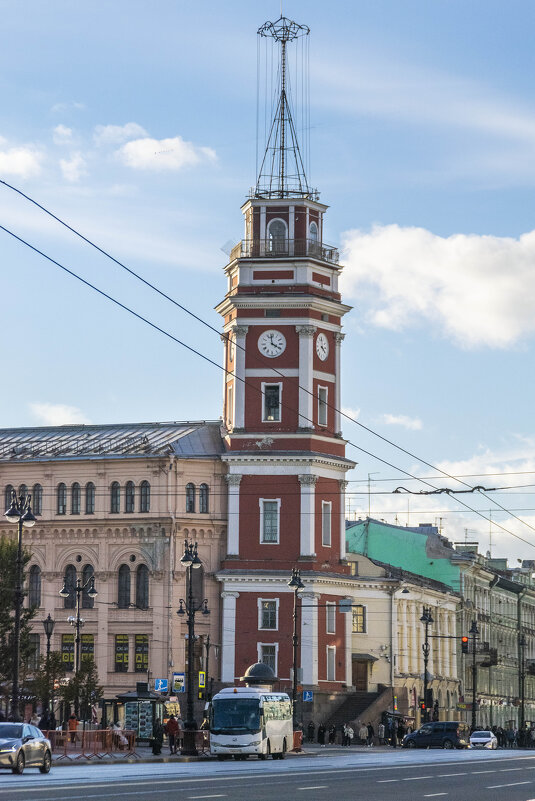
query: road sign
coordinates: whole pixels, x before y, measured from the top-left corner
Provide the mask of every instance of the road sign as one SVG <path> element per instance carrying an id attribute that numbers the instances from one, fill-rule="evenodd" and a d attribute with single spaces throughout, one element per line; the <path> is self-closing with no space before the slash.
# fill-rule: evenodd
<path id="1" fill-rule="evenodd" d="M 198 685 L 200 689 L 205 688 L 206 686 L 206 672 L 204 671 L 199 671 L 198 678 Z"/>
<path id="2" fill-rule="evenodd" d="M 303 691 L 303 702 L 312 702 L 313 700 L 313 691 L 307 690 L 309 691 Z"/>
<path id="3" fill-rule="evenodd" d="M 154 681 L 154 692 L 167 693 L 168 691 L 168 679 L 156 678 Z"/>
<path id="4" fill-rule="evenodd" d="M 185 693 L 185 673 L 173 673 L 173 692 L 178 693 Z"/>

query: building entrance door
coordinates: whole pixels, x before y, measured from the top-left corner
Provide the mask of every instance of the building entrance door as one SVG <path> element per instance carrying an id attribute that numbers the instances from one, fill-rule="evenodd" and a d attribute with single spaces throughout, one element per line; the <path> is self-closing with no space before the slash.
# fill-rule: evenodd
<path id="1" fill-rule="evenodd" d="M 352 664 L 352 681 L 357 691 L 368 691 L 368 662 L 354 661 Z"/>

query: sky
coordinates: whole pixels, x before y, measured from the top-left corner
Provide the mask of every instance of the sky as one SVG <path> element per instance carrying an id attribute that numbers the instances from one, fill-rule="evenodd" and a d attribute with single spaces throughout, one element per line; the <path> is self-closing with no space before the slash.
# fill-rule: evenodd
<path id="1" fill-rule="evenodd" d="M 310 182 L 328 205 L 325 240 L 341 249 L 343 296 L 354 309 L 345 319 L 342 389 L 347 455 L 359 464 L 348 476 L 348 517 L 368 515 L 397 524 L 434 523 L 451 541 L 478 541 L 481 552 L 510 559 L 535 559 L 534 343 L 535 247 L 533 200 L 535 189 L 534 4 L 529 0 L 357 0 L 283 0 L 283 14 L 310 27 Z M 213 308 L 225 295 L 225 251 L 242 237 L 241 205 L 255 181 L 257 27 L 280 16 L 280 0 L 195 0 L 121 0 L 0 2 L 3 36 L 0 58 L 0 179 L 20 189 L 219 330 L 220 320 Z M 0 397 L 0 427 L 118 422 L 216 419 L 221 415 L 222 371 L 126 313 L 0 229 L 2 378 Z M 223 352 L 219 337 L 149 290 L 15 192 L 0 183 L 0 225 L 220 364 Z M 486 493 L 420 496 L 421 490 L 478 487 L 496 490 Z M 392 493 L 400 485 L 418 494 Z"/>

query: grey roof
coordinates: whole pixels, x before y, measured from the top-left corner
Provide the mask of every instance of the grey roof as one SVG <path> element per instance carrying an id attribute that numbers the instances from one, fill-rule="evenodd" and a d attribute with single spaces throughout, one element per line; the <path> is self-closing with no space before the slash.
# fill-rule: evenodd
<path id="1" fill-rule="evenodd" d="M 46 427 L 0 429 L 0 462 L 53 460 L 57 459 L 118 458 L 148 456 L 177 455 L 183 458 L 216 457 L 223 453 L 224 447 L 220 433 L 220 421 L 188 421 L 186 422 L 136 423 L 100 425 L 73 425 Z"/>

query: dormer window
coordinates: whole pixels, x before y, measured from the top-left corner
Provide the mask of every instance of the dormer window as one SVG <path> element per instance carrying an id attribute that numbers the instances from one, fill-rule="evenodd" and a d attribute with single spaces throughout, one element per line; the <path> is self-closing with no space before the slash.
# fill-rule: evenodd
<path id="1" fill-rule="evenodd" d="M 268 226 L 268 247 L 270 253 L 284 255 L 287 250 L 287 226 L 284 220 L 278 218 L 271 221 Z"/>

